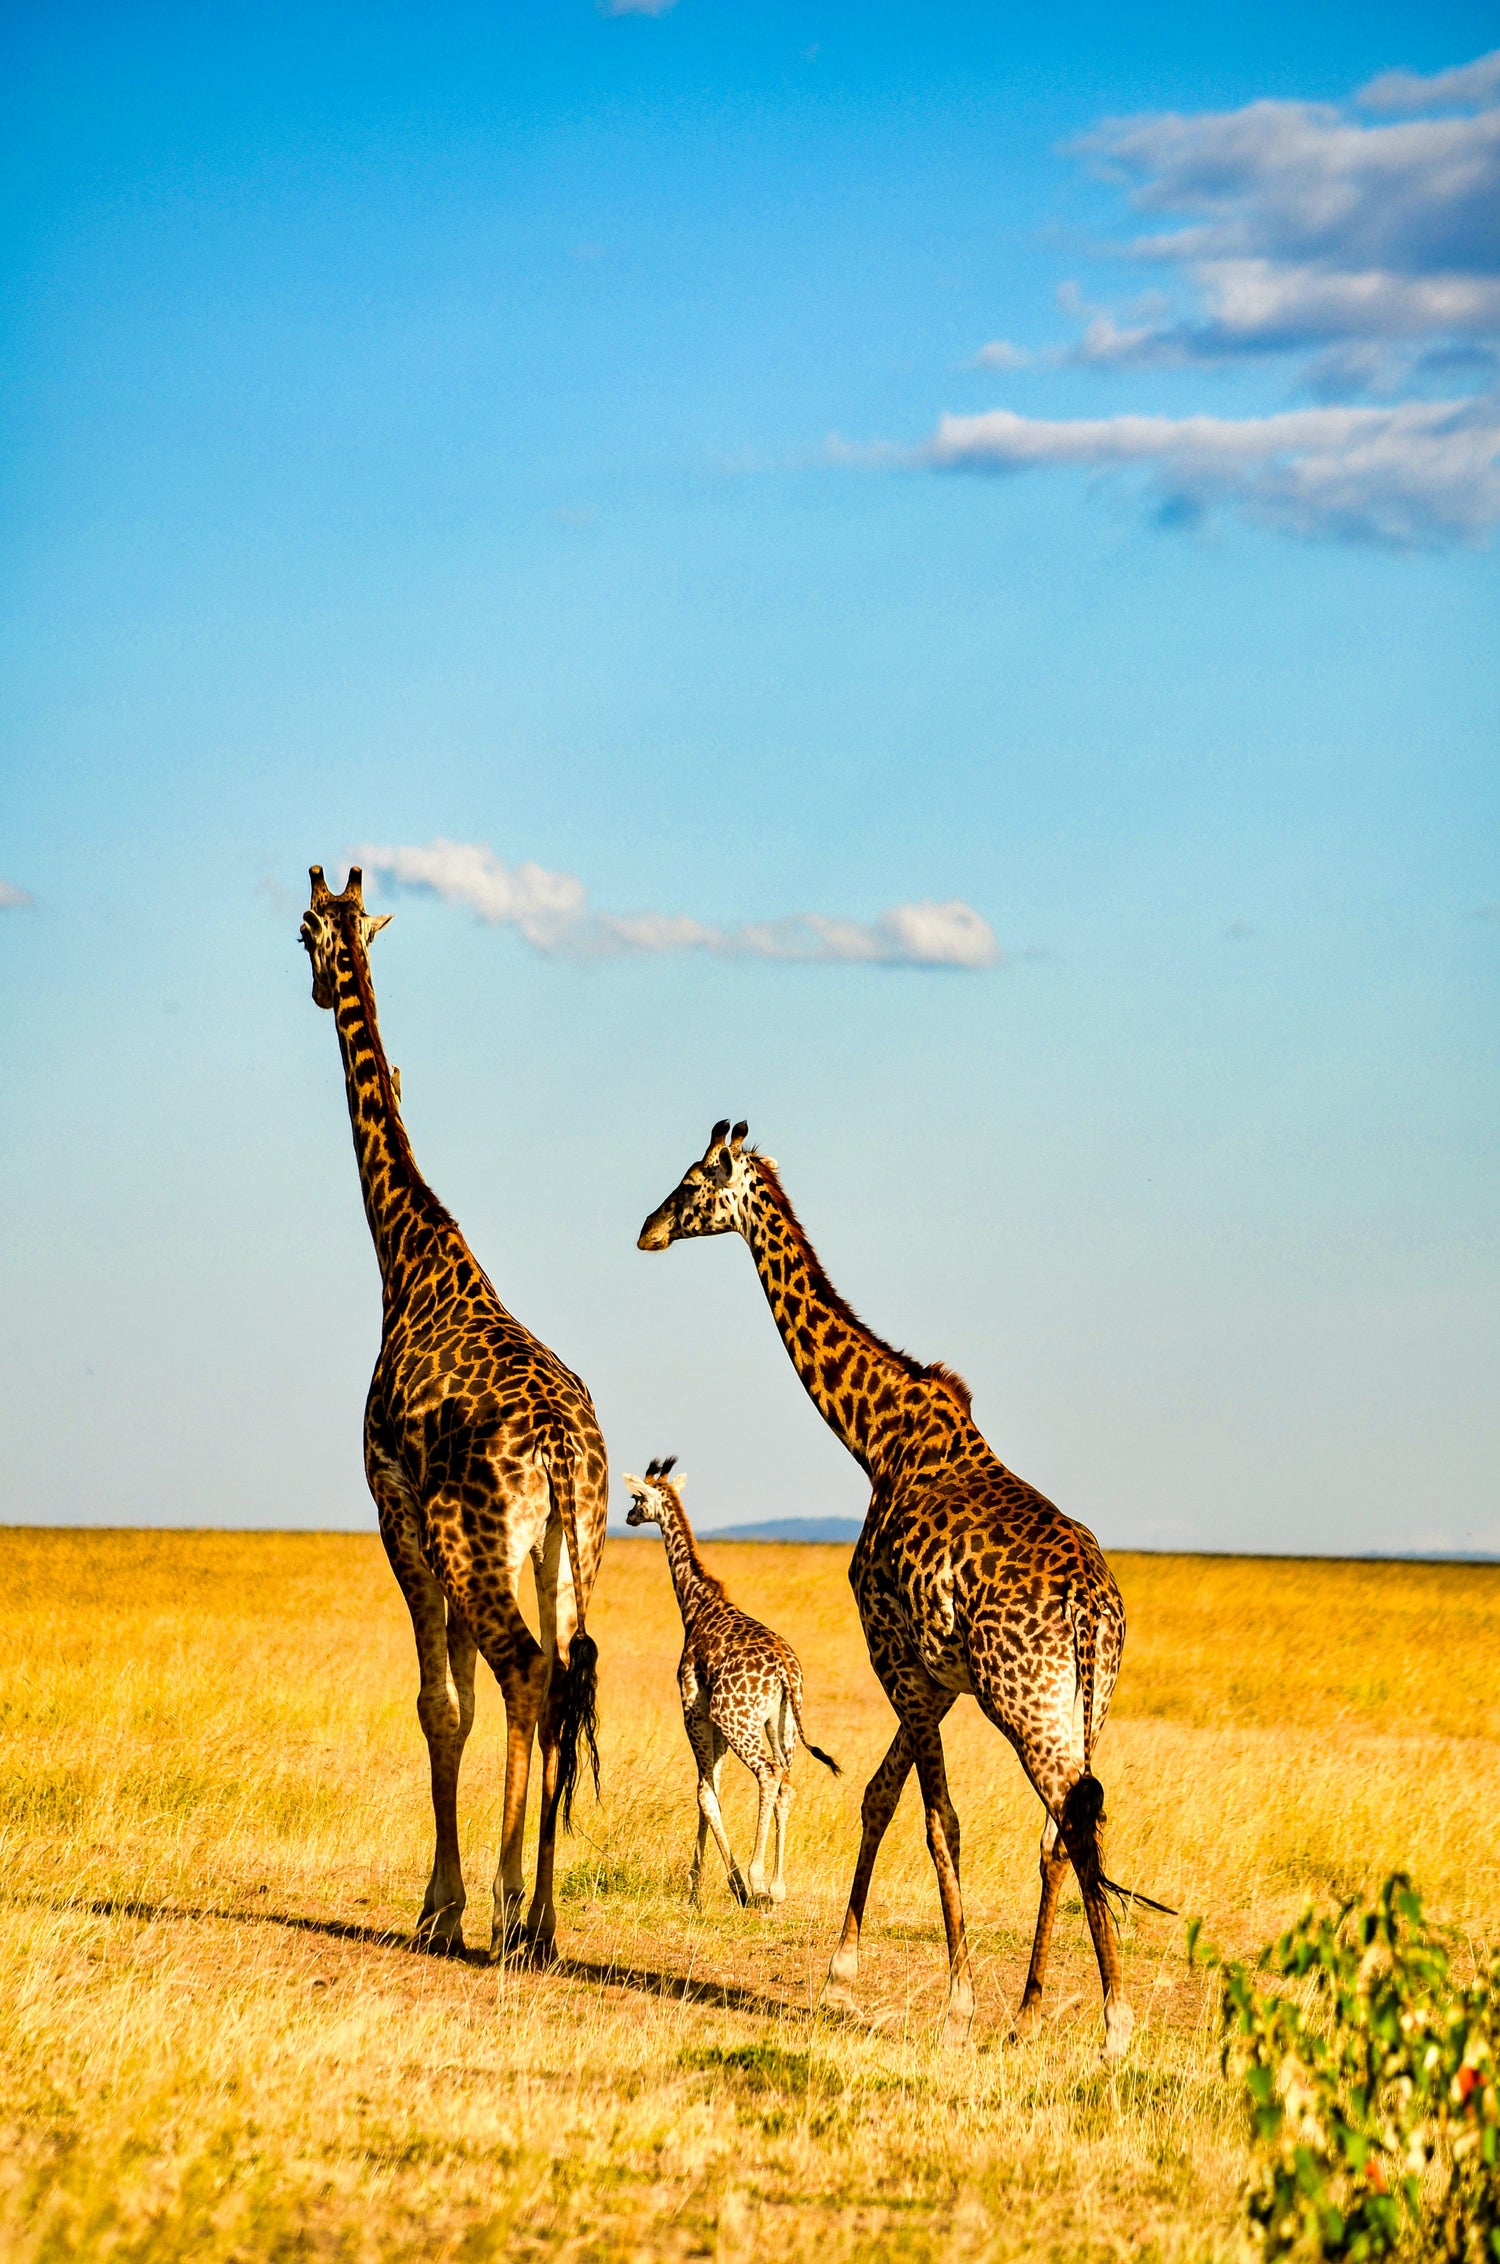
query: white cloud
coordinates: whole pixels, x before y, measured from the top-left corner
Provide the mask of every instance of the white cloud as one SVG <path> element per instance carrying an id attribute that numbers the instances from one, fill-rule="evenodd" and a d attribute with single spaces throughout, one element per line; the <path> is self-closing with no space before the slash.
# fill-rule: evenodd
<path id="1" fill-rule="evenodd" d="M 1180 363 L 1249 351 L 1274 351 L 1324 345 L 1332 342 L 1500 335 L 1500 275 L 1401 275 L 1382 270 L 1343 272 L 1258 258 L 1202 262 L 1192 272 L 1207 302 L 1207 319 L 1120 326 L 1106 313 L 1091 318 L 1074 357 L 1088 363 Z"/>
<path id="2" fill-rule="evenodd" d="M 486 846 L 438 840 L 421 847 L 365 846 L 353 852 L 355 862 L 399 886 L 424 889 L 468 908 L 489 924 L 513 926 L 533 948 L 547 954 L 591 957 L 697 951 L 724 957 L 748 957 L 790 962 L 978 969 L 999 962 L 1000 950 L 988 922 L 961 900 L 899 904 L 868 923 L 805 913 L 770 922 L 717 925 L 687 915 L 652 911 L 617 915 L 593 910 L 581 880 L 530 863 L 509 867 Z"/>
<path id="3" fill-rule="evenodd" d="M 1500 186 L 1500 106 L 1473 116 L 1369 125 L 1326 105 L 1260 101 L 1231 113 L 1173 114 L 1110 122 L 1076 145 L 1105 175 L 1127 187 L 1142 212 L 1199 214 L 1199 225 L 1139 239 L 1130 247 L 1139 257 L 1186 260 L 1264 256 L 1324 263 L 1340 271 L 1495 272 L 1500 245 L 1495 192 Z"/>
<path id="4" fill-rule="evenodd" d="M 14 884 L 0 880 L 0 910 L 30 908 L 34 903 L 34 899 L 30 892 Z"/>
<path id="5" fill-rule="evenodd" d="M 1476 114 L 1374 124 L 1334 105 L 1261 100 L 1233 112 L 1159 115 L 1109 121 L 1073 146 L 1104 176 L 1125 188 L 1139 213 L 1180 215 L 1184 225 L 1137 237 L 1122 247 L 1129 257 L 1177 269 L 1197 297 L 1192 309 L 1125 326 L 1104 314 L 1089 324 L 1072 357 L 1088 364 L 1182 362 L 1344 345 L 1355 340 L 1438 346 L 1442 341 L 1500 339 L 1500 59 L 1492 57 L 1424 81 L 1403 73 L 1373 82 L 1357 100 L 1367 109 L 1428 109 L 1472 105 Z M 1349 362 L 1349 370 L 1406 374 L 1399 352 L 1390 364 Z"/>
<path id="6" fill-rule="evenodd" d="M 1338 535 L 1410 548 L 1453 539 L 1476 540 L 1500 519 L 1500 396 L 1471 401 L 1409 402 L 1386 407 L 1319 407 L 1248 419 L 1128 415 L 1082 420 L 1039 420 L 1000 410 L 973 416 L 944 416 L 917 460 L 939 469 L 1002 472 L 1044 466 L 1148 469 L 1166 515 L 1189 518 L 1221 503 L 1272 527 L 1307 535 Z"/>

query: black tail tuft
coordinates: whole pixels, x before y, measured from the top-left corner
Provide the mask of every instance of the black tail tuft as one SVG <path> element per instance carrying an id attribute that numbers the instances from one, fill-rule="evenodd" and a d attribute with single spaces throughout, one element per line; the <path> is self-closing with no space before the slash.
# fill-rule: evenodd
<path id="1" fill-rule="evenodd" d="M 1078 1780 L 1067 1795 L 1059 1822 L 1067 1849 L 1083 1889 L 1114 1897 L 1120 1904 L 1135 1903 L 1169 1917 L 1179 1915 L 1173 1908 L 1119 1885 L 1105 1874 L 1102 1862 L 1101 1831 L 1104 1818 L 1103 1787 L 1090 1770 Z"/>
<path id="2" fill-rule="evenodd" d="M 580 1748 L 588 1754 L 596 1800 L 599 1795 L 600 1765 L 597 1741 L 597 1644 L 581 1627 L 573 1636 L 563 1684 L 559 1736 L 560 1759 L 558 1794 L 564 1827 L 571 1829 L 573 1797 L 580 1775 Z"/>
<path id="3" fill-rule="evenodd" d="M 811 1755 L 836 1776 L 841 1776 L 843 1772 L 840 1764 L 828 1754 L 821 1749 L 809 1743 L 805 1748 Z"/>

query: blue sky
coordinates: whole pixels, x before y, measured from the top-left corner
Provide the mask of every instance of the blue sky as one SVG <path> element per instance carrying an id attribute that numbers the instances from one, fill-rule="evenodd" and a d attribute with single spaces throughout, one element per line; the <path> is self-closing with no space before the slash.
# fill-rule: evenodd
<path id="1" fill-rule="evenodd" d="M 801 1397 L 739 1247 L 636 1254 L 633 1235 L 721 1114 L 749 1116 L 841 1288 L 884 1334 L 964 1370 L 999 1454 L 1116 1546 L 1500 1549 L 1495 1014 L 1500 955 L 1495 521 L 1500 520 L 1500 79 L 1492 11 L 1461 7 L 1009 12 L 959 7 L 678 6 L 610 15 L 562 0 L 552 9 L 9 9 L 3 21 L 0 974 L 9 1198 L 0 1227 L 0 1518 L 73 1522 L 365 1524 L 358 1429 L 379 1314 L 329 1021 L 312 1007 L 296 934 L 309 862 L 365 857 L 396 920 L 375 948 L 383 1021 L 419 1157 L 512 1305 L 591 1382 L 619 1470 L 677 1451 L 702 1524 L 860 1510 L 859 1476 Z"/>

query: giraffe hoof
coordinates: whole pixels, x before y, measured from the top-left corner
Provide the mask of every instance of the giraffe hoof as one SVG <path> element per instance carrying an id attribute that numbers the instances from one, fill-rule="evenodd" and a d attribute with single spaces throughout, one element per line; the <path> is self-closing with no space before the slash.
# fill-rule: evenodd
<path id="1" fill-rule="evenodd" d="M 545 1969 L 557 1962 L 558 1954 L 554 1936 L 549 1933 L 527 1933 L 519 1946 L 519 1953 L 527 1964 L 540 1969 Z"/>
<path id="2" fill-rule="evenodd" d="M 413 1948 L 418 1952 L 434 1956 L 464 1957 L 465 1947 L 461 1920 L 451 1914 L 439 1913 L 419 1919 L 413 1938 Z"/>
<path id="3" fill-rule="evenodd" d="M 1015 2016 L 1009 2035 L 1011 2041 L 1022 2042 L 1035 2036 L 1041 2030 L 1043 2019 L 1040 2000 L 1022 2003 Z"/>
<path id="4" fill-rule="evenodd" d="M 1105 2037 L 1102 2057 L 1108 2062 L 1116 2061 L 1124 2057 L 1131 2039 L 1134 2023 L 1134 2014 L 1128 2002 L 1121 2000 L 1105 2004 Z"/>
<path id="5" fill-rule="evenodd" d="M 819 2009 L 843 2020 L 863 2021 L 863 2012 L 847 1982 L 830 1979 L 825 1985 L 819 2000 Z"/>
<path id="6" fill-rule="evenodd" d="M 769 1889 L 761 1887 L 752 1889 L 749 1896 L 749 1902 L 754 1907 L 762 1909 L 768 1909 L 773 1906 L 776 1899 Z"/>
<path id="7" fill-rule="evenodd" d="M 739 1874 L 731 1874 L 729 1881 L 730 1888 L 736 1902 L 742 1906 L 748 1905 L 751 1899 L 749 1887 L 743 1876 Z"/>

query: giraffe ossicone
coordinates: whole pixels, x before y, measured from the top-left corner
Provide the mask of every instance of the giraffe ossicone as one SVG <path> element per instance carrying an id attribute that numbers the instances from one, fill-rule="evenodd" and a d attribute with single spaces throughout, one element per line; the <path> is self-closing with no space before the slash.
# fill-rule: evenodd
<path id="1" fill-rule="evenodd" d="M 710 1831 L 723 1859 L 732 1893 L 740 1903 L 778 1903 L 785 1899 L 785 1851 L 797 1743 L 838 1776 L 839 1764 L 807 1739 L 802 1718 L 803 1675 L 796 1654 L 785 1640 L 733 1604 L 722 1581 L 704 1567 L 681 1498 L 684 1479 L 671 1456 L 650 1461 L 644 1477 L 623 1476 L 632 1498 L 627 1525 L 659 1525 L 685 1631 L 678 1675 L 684 1725 L 697 1767 L 698 1830 L 689 1888 L 694 1902 L 699 1899 L 703 1859 Z M 719 1791 L 723 1759 L 732 1750 L 756 1780 L 758 1800 L 755 1840 L 747 1875 L 735 1861 L 724 1826 Z M 772 1819 L 776 1828 L 774 1870 L 768 1882 L 764 1870 Z"/>
<path id="2" fill-rule="evenodd" d="M 1035 2026 L 1061 1883 L 1070 1860 L 1077 1874 L 1103 1986 L 1106 2056 L 1122 2055 L 1133 2027 L 1109 1896 L 1123 1893 L 1104 1874 L 1100 1836 L 1104 1809 L 1092 1757 L 1119 1671 L 1126 1621 L 1118 1588 L 1092 1533 L 1003 1466 L 973 1421 L 967 1384 L 943 1363 L 922 1363 L 876 1336 L 832 1286 L 782 1187 L 776 1164 L 747 1145 L 748 1126 L 723 1119 L 670 1195 L 644 1221 L 637 1247 L 660 1252 L 679 1240 L 736 1232 L 747 1242 L 784 1345 L 810 1398 L 871 1480 L 871 1499 L 849 1572 L 872 1664 L 901 1725 L 864 1795 L 862 1836 L 842 1935 L 831 1962 L 824 2002 L 853 2009 L 861 1926 L 876 1856 L 910 1770 L 917 1768 L 947 1939 L 949 1979 L 945 2040 L 967 2038 L 975 2005 L 959 1878 L 959 1827 L 947 1784 L 940 1724 L 959 1696 L 969 1694 L 1014 1747 L 1043 1807 L 1040 1906 L 1017 2031 Z"/>
<path id="3" fill-rule="evenodd" d="M 584 1622 L 604 1540 L 608 1482 L 604 1443 L 586 1386 L 505 1308 L 454 1220 L 420 1176 L 399 1111 L 399 1078 L 388 1062 L 379 1033 L 367 946 L 391 916 L 366 914 L 357 866 L 336 896 L 317 865 L 299 937 L 310 956 L 314 1002 L 334 1012 L 359 1176 L 382 1282 L 382 1338 L 365 1412 L 365 1468 L 385 1548 L 411 1615 L 419 1662 L 418 1717 L 429 1748 L 436 1851 L 416 1935 L 421 1946 L 462 1953 L 465 1900 L 455 1811 L 460 1763 L 473 1718 L 476 1652 L 492 1667 L 504 1695 L 508 1736 L 500 1860 L 494 1887 L 492 1955 L 521 1946 L 542 1959 L 553 1954 L 555 1837 L 559 1813 L 566 1823 L 585 1757 L 597 1783 L 596 1648 Z M 534 1891 L 526 1908 L 522 1860 L 531 1754 L 540 1738 L 542 1785 Z M 532 1635 L 518 1601 L 521 1568 L 529 1555 L 534 1569 L 541 1641 Z"/>

